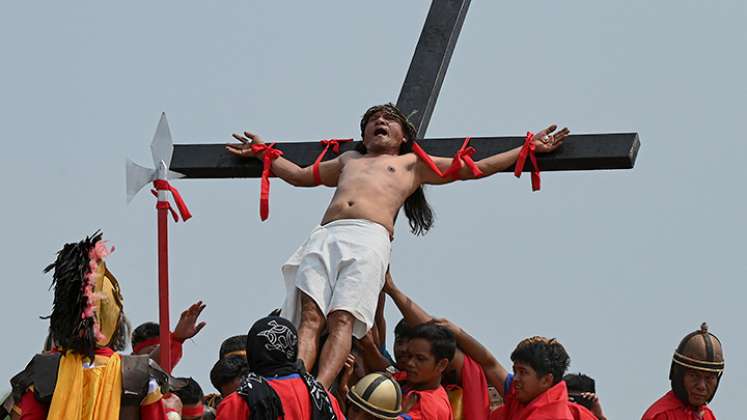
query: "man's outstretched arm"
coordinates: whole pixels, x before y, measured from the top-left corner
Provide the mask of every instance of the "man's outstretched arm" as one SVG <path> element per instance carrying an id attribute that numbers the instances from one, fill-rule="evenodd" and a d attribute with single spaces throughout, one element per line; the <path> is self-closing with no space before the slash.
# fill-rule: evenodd
<path id="1" fill-rule="evenodd" d="M 490 351 L 486 348 L 478 341 L 461 328 L 447 320 L 443 319 L 435 320 L 435 322 L 453 333 L 456 339 L 457 345 L 465 354 L 471 358 L 481 366 L 485 374 L 488 384 L 494 387 L 504 397 L 504 386 L 508 373 L 504 367 L 500 364 Z"/>
<path id="2" fill-rule="evenodd" d="M 518 147 L 507 151 L 496 154 L 475 162 L 477 166 L 483 174 L 483 176 L 489 176 L 502 171 L 508 168 L 516 162 L 522 147 Z M 535 134 L 532 140 L 535 146 L 535 153 L 548 153 L 556 150 L 570 133 L 567 127 L 555 132 L 558 127 L 554 124 Z M 474 179 L 475 175 L 472 172 L 466 165 L 462 168 L 457 177 L 442 178 L 436 174 L 425 164 L 421 160 L 418 163 L 418 173 L 422 184 L 446 184 L 457 180 Z M 447 170 L 451 164 L 453 158 L 437 157 L 432 157 L 433 161 L 442 172 Z"/>
<path id="3" fill-rule="evenodd" d="M 291 161 L 281 156 L 273 160 L 271 169 L 273 174 L 294 186 L 303 187 L 313 187 L 318 185 L 315 179 L 312 166 L 302 168 Z M 242 158 L 253 157 L 262 159 L 265 152 L 254 153 L 251 146 L 265 144 L 260 136 L 247 131 L 245 131 L 243 136 L 239 134 L 231 135 L 242 143 L 236 144 L 230 144 L 225 147 L 231 153 Z M 320 163 L 319 168 L 319 172 L 322 185 L 333 187 L 337 185 L 339 174 L 342 167 L 340 159 L 342 155 L 335 158 Z"/>

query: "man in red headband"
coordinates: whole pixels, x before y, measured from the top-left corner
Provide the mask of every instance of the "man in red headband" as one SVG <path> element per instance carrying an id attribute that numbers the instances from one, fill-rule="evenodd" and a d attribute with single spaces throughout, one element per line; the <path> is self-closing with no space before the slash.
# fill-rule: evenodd
<path id="1" fill-rule="evenodd" d="M 413 234 L 423 234 L 431 228 L 434 218 L 422 190 L 423 184 L 439 184 L 491 175 L 512 166 L 519 157 L 522 147 L 488 157 L 477 162 L 472 162 L 470 149 L 465 146 L 454 159 L 428 156 L 415 144 L 416 129 L 393 104 L 370 107 L 361 120 L 362 141 L 355 151 L 348 151 L 335 158 L 303 169 L 285 158 L 257 135 L 247 132 L 233 135 L 242 144 L 226 146 L 231 153 L 243 157 L 272 158 L 271 172 L 294 186 L 312 187 L 321 184 L 337 189 L 319 227 L 315 228 L 310 237 L 291 257 L 282 268 L 288 294 L 281 315 L 299 325 L 300 346 L 299 356 L 311 370 L 317 359 L 320 333 L 326 328 L 330 334 L 320 354 L 318 380 L 328 388 L 341 369 L 351 349 L 351 335 L 361 339 L 372 326 L 377 302 L 390 256 L 390 240 L 393 236 L 396 215 L 403 206 Z M 556 126 L 552 125 L 526 141 L 537 153 L 554 151 L 570 132 L 565 128 L 554 134 Z"/>

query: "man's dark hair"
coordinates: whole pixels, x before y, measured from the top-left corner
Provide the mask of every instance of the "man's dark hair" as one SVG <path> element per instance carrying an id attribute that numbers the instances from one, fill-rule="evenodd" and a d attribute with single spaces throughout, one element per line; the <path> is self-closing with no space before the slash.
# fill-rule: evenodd
<path id="1" fill-rule="evenodd" d="M 204 397 L 203 392 L 200 386 L 194 379 L 190 377 L 191 378 L 176 378 L 184 382 L 187 384 L 179 389 L 175 389 L 173 392 L 177 395 L 184 405 L 194 405 L 202 402 Z"/>
<path id="2" fill-rule="evenodd" d="M 242 356 L 228 356 L 217 361 L 210 372 L 210 381 L 216 390 L 220 391 L 222 386 L 238 378 L 243 376 L 249 372 L 248 365 L 246 358 Z"/>
<path id="3" fill-rule="evenodd" d="M 451 332 L 445 328 L 432 323 L 426 323 L 418 326 L 413 329 L 409 338 L 410 340 L 419 339 L 423 339 L 427 341 L 431 344 L 431 352 L 437 361 L 444 359 L 452 360 L 456 350 L 456 343 L 455 338 Z"/>
<path id="4" fill-rule="evenodd" d="M 559 383 L 570 364 L 570 358 L 563 346 L 557 340 L 535 336 L 521 341 L 511 355 L 511 361 L 526 363 L 533 368 L 539 377 L 549 373 L 553 375 L 553 384 Z"/>
<path id="5" fill-rule="evenodd" d="M 404 339 L 408 339 L 411 337 L 413 330 L 407 323 L 403 317 L 396 325 L 394 331 L 395 340 Z"/>
<path id="6" fill-rule="evenodd" d="M 235 352 L 245 352 L 246 348 L 247 334 L 237 335 L 228 338 L 223 341 L 220 347 L 219 352 L 219 359 L 223 359 L 227 354 Z"/>
<path id="7" fill-rule="evenodd" d="M 134 346 L 143 341 L 160 336 L 160 331 L 158 323 L 150 322 L 146 322 L 136 327 L 132 332 L 131 344 Z"/>
<path id="8" fill-rule="evenodd" d="M 595 386 L 595 380 L 584 374 L 578 373 L 576 374 L 567 374 L 562 378 L 566 383 L 569 393 L 584 393 L 582 392 L 596 393 Z"/>
<path id="9" fill-rule="evenodd" d="M 406 199 L 404 205 L 405 214 L 408 219 L 411 232 L 416 235 L 422 235 L 428 232 L 433 225 L 434 216 L 431 208 L 425 196 L 422 185 Z M 368 120 L 375 114 L 379 112 L 383 112 L 395 118 L 403 128 L 407 141 L 402 144 L 399 151 L 400 155 L 406 154 L 412 152 L 413 145 L 416 140 L 417 133 L 416 129 L 404 114 L 392 103 L 374 106 L 368 109 L 363 116 L 360 123 L 361 131 L 361 136 L 363 136 Z M 363 154 L 367 152 L 365 145 L 361 142 L 356 144 L 355 150 Z"/>

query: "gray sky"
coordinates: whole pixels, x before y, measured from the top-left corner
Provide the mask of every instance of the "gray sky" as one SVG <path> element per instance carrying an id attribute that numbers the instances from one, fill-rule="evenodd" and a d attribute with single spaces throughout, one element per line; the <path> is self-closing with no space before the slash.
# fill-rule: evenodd
<path id="1" fill-rule="evenodd" d="M 701 1 L 541 1 L 509 2 L 473 0 L 427 134 L 434 137 L 517 135 L 557 122 L 577 133 L 639 131 L 643 145 L 634 171 L 543 173 L 543 191 L 531 194 L 528 175 L 518 180 L 508 174 L 430 189 L 427 194 L 437 214 L 436 228 L 424 238 L 414 238 L 400 222 L 393 249 L 392 269 L 398 285 L 434 314 L 449 317 L 483 341 L 504 363 L 518 340 L 536 334 L 558 337 L 572 356 L 571 370 L 592 374 L 610 419 L 635 419 L 668 388 L 667 375 L 672 352 L 680 338 L 706 320 L 724 344 L 728 366 L 713 407 L 719 418 L 736 419 L 747 380 L 747 338 L 744 333 L 745 249 L 744 143 L 747 3 L 741 0 Z M 150 165 L 149 146 L 160 112 L 167 112 L 176 143 L 226 142 L 231 132 L 250 128 L 272 140 L 295 141 L 358 136 L 359 117 L 369 105 L 396 100 L 429 6 L 429 1 L 225 2 L 125 2 L 4 2 L 0 7 L 0 80 L 1 180 L 4 193 L 0 247 L 6 290 L 0 316 L 10 322 L 14 344 L 4 346 L 0 378 L 10 378 L 42 345 L 50 303 L 49 278 L 40 272 L 64 242 L 75 241 L 101 227 L 117 250 L 108 263 L 123 285 L 127 312 L 134 325 L 157 318 L 154 199 L 145 191 L 125 206 L 124 158 Z M 276 180 L 272 184 L 270 221 L 258 221 L 258 180 L 191 180 L 175 182 L 195 216 L 186 224 L 171 225 L 172 318 L 198 297 L 207 302 L 205 331 L 185 346 L 185 357 L 174 373 L 198 378 L 206 392 L 212 391 L 208 376 L 222 338 L 247 331 L 252 321 L 280 305 L 284 294 L 278 268 L 318 222 L 331 195 L 331 189 L 296 189 Z M 399 319 L 391 306 L 387 311 L 390 327 Z"/>

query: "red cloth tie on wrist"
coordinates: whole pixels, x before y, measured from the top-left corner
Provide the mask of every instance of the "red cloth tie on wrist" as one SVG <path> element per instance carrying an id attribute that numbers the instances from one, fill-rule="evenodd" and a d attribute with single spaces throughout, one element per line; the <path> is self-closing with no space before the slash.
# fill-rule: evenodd
<path id="1" fill-rule="evenodd" d="M 251 144 L 251 150 L 256 155 L 262 153 L 263 167 L 261 177 L 260 206 L 260 217 L 262 221 L 266 220 L 269 216 L 269 202 L 270 182 L 269 177 L 271 174 L 272 161 L 283 155 L 282 151 L 274 148 L 277 143 L 272 143 L 270 144 Z"/>
<path id="2" fill-rule="evenodd" d="M 477 150 L 469 144 L 471 137 L 466 137 L 463 144 L 453 157 L 450 167 L 444 172 L 441 171 L 426 152 L 422 148 L 418 143 L 413 143 L 413 152 L 436 174 L 442 178 L 454 177 L 456 179 L 461 179 L 460 174 L 461 169 L 466 165 L 470 170 L 476 179 L 485 175 L 477 166 L 472 157 Z"/>
<path id="3" fill-rule="evenodd" d="M 515 164 L 514 174 L 518 179 L 521 175 L 528 155 L 532 164 L 531 177 L 532 191 L 540 191 L 540 169 L 536 159 L 535 151 L 536 147 L 533 141 L 534 135 L 532 132 L 527 132 L 526 138 L 524 144 L 520 150 L 519 155 Z"/>
<path id="4" fill-rule="evenodd" d="M 173 197 L 178 210 L 181 215 L 183 221 L 188 221 L 192 216 L 185 202 L 176 188 L 174 187 L 166 180 L 156 179 L 153 183 L 154 189 L 150 190 L 154 196 L 158 197 L 158 191 L 170 191 Z M 170 211 L 175 222 L 179 221 L 177 214 L 173 209 L 168 201 L 163 201 L 159 200 L 157 203 L 156 208 L 161 209 L 167 209 Z"/>
<path id="5" fill-rule="evenodd" d="M 323 149 L 314 162 L 312 167 L 315 185 L 321 185 L 322 183 L 321 177 L 319 169 L 320 164 L 328 151 L 331 147 L 334 153 L 339 155 L 340 151 L 340 143 L 349 142 L 354 139 L 329 139 L 327 140 L 321 140 L 320 142 L 324 147 Z"/>

